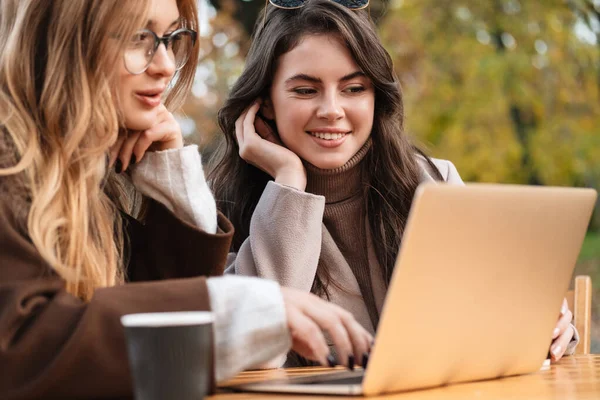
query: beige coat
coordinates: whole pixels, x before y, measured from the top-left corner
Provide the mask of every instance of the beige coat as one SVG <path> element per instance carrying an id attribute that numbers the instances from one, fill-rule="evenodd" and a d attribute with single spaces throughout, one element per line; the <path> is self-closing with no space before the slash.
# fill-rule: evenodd
<path id="1" fill-rule="evenodd" d="M 275 183 L 271 181 L 267 185 L 251 219 L 249 238 L 241 245 L 239 253 L 230 253 L 226 273 L 260 277 L 274 280 L 285 286 L 296 288 L 309 292 L 313 284 L 319 260 L 322 257 L 326 264 L 333 267 L 330 271 L 332 280 L 346 290 L 342 291 L 330 286 L 329 290 L 330 300 L 351 312 L 359 322 L 373 334 L 375 330 L 362 297 L 358 283 L 348 263 L 322 222 L 325 203 L 325 197 L 308 193 Z M 379 272 L 377 259 L 369 243 L 369 260 L 373 290 L 378 311 L 381 312 L 386 290 L 385 284 Z M 452 163 L 448 161 L 432 159 L 446 183 L 463 185 L 463 181 Z M 423 158 L 419 158 L 419 163 L 422 169 L 421 182 L 435 182 L 427 164 Z"/>

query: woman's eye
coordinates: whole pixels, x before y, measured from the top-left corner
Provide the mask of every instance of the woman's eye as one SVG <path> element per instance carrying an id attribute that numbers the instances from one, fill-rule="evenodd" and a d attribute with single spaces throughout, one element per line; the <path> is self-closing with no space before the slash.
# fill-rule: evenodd
<path id="1" fill-rule="evenodd" d="M 298 88 L 294 89 L 294 92 L 301 95 L 310 95 L 316 93 L 316 90 L 311 88 Z"/>
<path id="2" fill-rule="evenodd" d="M 362 86 L 353 86 L 345 89 L 347 92 L 352 93 L 360 93 L 365 91 L 365 88 Z"/>
<path id="3" fill-rule="evenodd" d="M 149 34 L 144 32 L 140 33 L 138 33 L 133 36 L 131 41 L 135 43 L 140 42 L 142 42 L 148 39 Z"/>
<path id="4" fill-rule="evenodd" d="M 134 35 L 133 35 L 128 45 L 128 47 L 133 48 L 145 48 L 150 39 L 150 35 L 147 33 L 138 33 Z"/>

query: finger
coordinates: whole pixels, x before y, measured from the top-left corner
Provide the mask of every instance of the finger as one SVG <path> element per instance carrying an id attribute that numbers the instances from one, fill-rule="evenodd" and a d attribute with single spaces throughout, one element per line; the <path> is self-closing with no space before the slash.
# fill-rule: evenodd
<path id="1" fill-rule="evenodd" d="M 240 157 L 251 164 L 257 160 L 253 159 L 258 155 L 260 157 L 265 155 L 262 153 L 257 153 L 258 150 L 264 152 L 264 146 L 260 146 L 260 138 L 257 134 L 254 127 L 254 118 L 259 106 L 257 102 L 254 102 L 247 110 L 241 123 L 242 125 L 240 130 L 242 137 L 243 143 L 239 148 L 239 153 Z"/>
<path id="2" fill-rule="evenodd" d="M 367 349 L 366 352 L 367 356 L 370 355 L 372 348 L 374 344 L 374 338 L 370 333 L 365 330 L 365 333 L 363 334 L 364 340 L 367 344 L 366 345 Z M 365 360 L 364 359 L 363 362 L 363 366 L 365 362 Z"/>
<path id="3" fill-rule="evenodd" d="M 554 330 L 552 339 L 555 339 L 565 331 L 569 327 L 572 320 L 572 314 L 570 310 L 566 310 L 568 311 L 560 317 Z"/>
<path id="4" fill-rule="evenodd" d="M 238 118 L 235 123 L 235 131 L 236 137 L 238 144 L 238 148 L 242 148 L 244 142 L 243 127 L 243 122 L 245 118 L 247 111 L 244 111 Z"/>
<path id="5" fill-rule="evenodd" d="M 363 365 L 365 362 L 364 358 L 367 356 L 373 338 L 356 320 L 351 314 L 344 310 L 344 312 L 341 316 L 341 320 L 347 331 L 352 345 L 355 361 L 359 365 Z"/>
<path id="6" fill-rule="evenodd" d="M 120 135 L 117 139 L 116 143 L 110 148 L 109 153 L 109 167 L 112 167 L 116 160 L 119 154 L 122 145 L 126 138 L 126 136 L 124 135 Z"/>
<path id="7" fill-rule="evenodd" d="M 351 359 L 350 355 L 353 359 L 353 346 L 346 328 L 341 319 L 341 313 L 347 313 L 340 308 L 324 301 L 311 294 L 308 302 L 304 303 L 303 311 L 313 320 L 318 324 L 321 329 L 327 332 L 332 339 L 336 348 L 339 362 L 343 366 L 353 367 L 355 360 Z"/>
<path id="8" fill-rule="evenodd" d="M 145 154 L 155 141 L 153 135 L 147 131 L 143 131 L 140 135 L 132 151 L 136 157 L 136 162 L 138 163 L 144 158 Z"/>
<path id="9" fill-rule="evenodd" d="M 140 135 L 140 131 L 136 131 L 128 134 L 126 138 L 121 147 L 118 157 L 122 164 L 122 171 L 126 171 L 129 166 L 133 149 Z"/>
<path id="10" fill-rule="evenodd" d="M 258 136 L 255 129 L 254 124 L 256 118 L 256 114 L 260 107 L 260 102 L 255 101 L 246 113 L 245 117 L 243 121 L 243 125 L 244 139 L 247 140 L 249 136 Z"/>
<path id="11" fill-rule="evenodd" d="M 561 315 L 564 315 L 569 309 L 566 297 L 563 301 L 561 309 Z"/>
<path id="12" fill-rule="evenodd" d="M 287 312 L 288 324 L 293 341 L 298 344 L 293 349 L 302 356 L 309 359 L 318 361 L 324 366 L 328 365 L 327 360 L 329 353 L 329 349 L 322 332 L 319 327 L 311 318 L 306 315 L 298 308 L 294 307 L 290 307 Z"/>
<path id="13" fill-rule="evenodd" d="M 557 361 L 561 359 L 564 354 L 566 350 L 568 345 L 572 339 L 574 332 L 570 324 L 567 328 L 557 339 L 553 341 L 550 351 L 552 361 Z"/>
<path id="14" fill-rule="evenodd" d="M 366 358 L 364 353 L 363 355 L 362 366 L 365 370 L 367 367 L 368 361 L 371 354 L 372 349 L 374 345 L 374 339 L 372 335 L 367 332 L 365 336 L 366 339 L 365 339 L 368 343 L 368 349 L 366 353 Z"/>
<path id="15" fill-rule="evenodd" d="M 178 123 L 169 113 L 169 117 L 162 122 L 142 132 L 132 152 L 136 155 L 137 162 L 141 161 L 148 150 L 158 144 L 174 143 L 180 139 L 180 130 Z M 174 147 L 166 146 L 169 148 L 180 147 L 179 144 L 173 144 Z M 157 150 L 162 149 L 158 145 Z"/>

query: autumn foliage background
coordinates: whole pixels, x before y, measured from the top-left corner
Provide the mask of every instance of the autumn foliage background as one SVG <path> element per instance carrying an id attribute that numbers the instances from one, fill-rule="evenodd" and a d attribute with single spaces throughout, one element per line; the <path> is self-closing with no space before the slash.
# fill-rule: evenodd
<path id="1" fill-rule="evenodd" d="M 404 93 L 407 131 L 434 156 L 452 160 L 465 181 L 592 187 L 600 191 L 600 0 L 371 0 L 370 10 L 383 42 L 393 59 Z M 265 0 L 201 0 L 201 56 L 193 92 L 180 118 L 188 140 L 199 143 L 207 160 L 220 137 L 215 116 L 226 97 L 229 88 L 241 71 L 252 27 Z M 597 209 L 575 273 L 592 275 L 594 287 L 594 310 L 593 351 L 600 351 L 600 214 Z"/>

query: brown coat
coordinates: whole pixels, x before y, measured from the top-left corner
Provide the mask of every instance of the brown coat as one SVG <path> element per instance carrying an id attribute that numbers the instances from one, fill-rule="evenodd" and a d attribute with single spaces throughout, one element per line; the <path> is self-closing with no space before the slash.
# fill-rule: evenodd
<path id="1" fill-rule="evenodd" d="M 205 310 L 210 308 L 207 288 L 204 275 L 221 275 L 234 230 L 227 219 L 219 215 L 220 234 L 208 234 L 182 222 L 158 203 L 153 203 L 144 225 L 124 215 L 130 240 L 127 276 L 130 283 L 116 287 L 98 289 L 89 303 L 84 303 L 65 291 L 63 282 L 43 260 L 31 242 L 18 226 L 10 208 L 0 200 L 0 399 L 79 398 L 101 398 L 130 396 L 132 391 L 123 331 L 118 318 L 124 314 L 138 312 Z"/>

